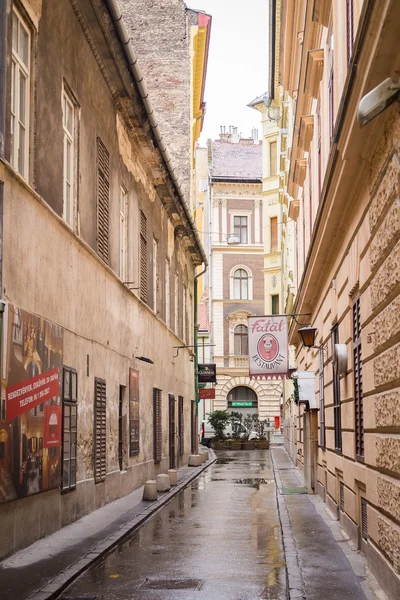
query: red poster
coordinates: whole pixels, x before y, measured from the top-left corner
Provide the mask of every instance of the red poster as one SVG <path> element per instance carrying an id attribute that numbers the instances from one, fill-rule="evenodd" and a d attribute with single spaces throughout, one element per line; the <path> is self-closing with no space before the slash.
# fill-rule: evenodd
<path id="1" fill-rule="evenodd" d="M 62 422 L 62 407 L 57 405 L 45 405 L 44 410 L 44 436 L 43 445 L 45 448 L 49 448 L 61 445 L 61 440 L 62 430 L 61 426 Z"/>
<path id="2" fill-rule="evenodd" d="M 6 419 L 12 419 L 45 402 L 59 395 L 59 369 L 57 368 L 48 371 L 19 383 L 6 387 Z"/>
<path id="3" fill-rule="evenodd" d="M 199 391 L 199 398 L 202 399 L 215 399 L 215 388 L 200 388 Z"/>

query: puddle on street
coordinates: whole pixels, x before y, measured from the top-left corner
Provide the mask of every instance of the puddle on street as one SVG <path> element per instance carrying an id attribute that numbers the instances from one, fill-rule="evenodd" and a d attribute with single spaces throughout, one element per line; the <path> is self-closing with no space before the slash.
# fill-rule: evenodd
<path id="1" fill-rule="evenodd" d="M 254 488 L 258 490 L 260 489 L 260 485 L 263 485 L 273 483 L 273 479 L 255 478 L 245 478 L 243 479 L 238 479 L 233 481 L 235 482 L 233 483 L 246 485 Z"/>

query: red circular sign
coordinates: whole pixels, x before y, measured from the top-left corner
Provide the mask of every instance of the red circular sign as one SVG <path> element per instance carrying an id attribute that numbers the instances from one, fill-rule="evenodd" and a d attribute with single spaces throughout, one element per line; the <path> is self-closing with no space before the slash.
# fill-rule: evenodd
<path id="1" fill-rule="evenodd" d="M 258 353 L 262 359 L 266 362 L 270 362 L 274 360 L 278 356 L 279 352 L 279 344 L 276 338 L 272 334 L 268 333 L 259 339 L 258 343 L 257 348 Z"/>

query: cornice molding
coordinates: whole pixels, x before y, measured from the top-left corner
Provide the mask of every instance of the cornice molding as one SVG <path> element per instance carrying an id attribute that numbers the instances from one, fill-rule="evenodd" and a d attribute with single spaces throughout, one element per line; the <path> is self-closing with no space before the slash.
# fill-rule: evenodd
<path id="1" fill-rule="evenodd" d="M 314 115 L 308 115 L 306 116 L 302 116 L 300 120 L 300 127 L 298 144 L 299 148 L 308 153 L 310 146 L 313 136 L 314 126 Z"/>
<path id="2" fill-rule="evenodd" d="M 318 98 L 319 85 L 323 75 L 324 59 L 324 51 L 322 48 L 308 51 L 307 56 L 307 62 L 304 85 L 304 92 L 313 98 Z"/>

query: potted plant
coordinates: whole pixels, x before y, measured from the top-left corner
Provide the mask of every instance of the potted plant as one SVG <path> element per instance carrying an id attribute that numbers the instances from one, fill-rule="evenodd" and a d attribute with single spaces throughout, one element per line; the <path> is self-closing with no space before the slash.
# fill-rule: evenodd
<path id="1" fill-rule="evenodd" d="M 249 440 L 249 435 L 255 430 L 254 423 L 254 419 L 257 415 L 248 414 L 244 419 L 243 423 L 246 431 L 247 432 L 243 442 L 242 446 L 244 450 L 254 450 L 256 446 L 255 439 Z"/>
<path id="2" fill-rule="evenodd" d="M 256 431 L 258 435 L 258 439 L 256 443 L 256 449 L 269 449 L 269 442 L 266 436 L 266 432 L 267 420 L 260 420 L 258 414 L 254 416 L 257 418 L 254 421 L 254 426 Z"/>
<path id="3" fill-rule="evenodd" d="M 225 449 L 225 439 L 224 430 L 226 426 L 230 421 L 230 417 L 229 413 L 225 410 L 215 410 L 208 415 L 208 421 L 212 428 L 214 429 L 215 435 L 212 445 L 215 449 Z"/>
<path id="4" fill-rule="evenodd" d="M 232 430 L 232 439 L 229 446 L 231 450 L 240 450 L 242 447 L 242 442 L 241 437 L 243 429 L 243 425 L 242 423 L 243 419 L 243 415 L 235 410 L 230 413 L 230 422 Z"/>

